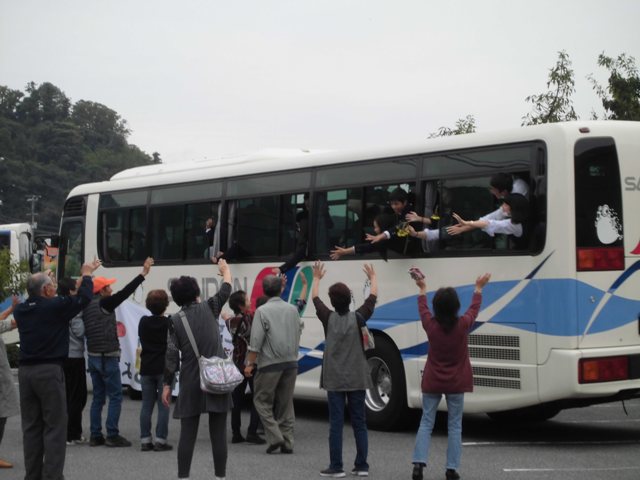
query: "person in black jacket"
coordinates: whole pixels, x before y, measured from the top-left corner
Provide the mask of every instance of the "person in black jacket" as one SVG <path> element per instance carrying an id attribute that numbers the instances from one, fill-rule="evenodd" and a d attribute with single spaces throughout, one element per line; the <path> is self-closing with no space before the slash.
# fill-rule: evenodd
<path id="1" fill-rule="evenodd" d="M 83 265 L 81 269 L 82 280 L 76 296 L 57 297 L 55 285 L 51 276 L 44 273 L 37 273 L 29 277 L 27 284 L 28 299 L 16 307 L 14 314 L 20 338 L 19 368 L 18 372 L 26 479 L 62 479 L 66 452 L 67 416 L 63 367 L 69 348 L 69 322 L 90 302 L 93 285 L 91 275 L 100 265 L 100 260 Z"/>
<path id="2" fill-rule="evenodd" d="M 92 379 L 93 391 L 93 398 L 90 410 L 90 446 L 106 445 L 110 447 L 131 447 L 131 442 L 119 435 L 118 424 L 121 410 L 122 394 L 121 372 L 119 364 L 120 350 L 115 313 L 115 309 L 131 295 L 144 280 L 154 262 L 153 258 L 149 257 L 144 262 L 142 272 L 121 290 L 113 295 L 111 286 L 116 280 L 103 277 L 95 277 L 93 287 L 93 298 L 83 311 L 88 357 L 88 368 Z M 109 403 L 106 422 L 107 438 L 102 435 L 102 409 L 108 395 Z"/>
<path id="3" fill-rule="evenodd" d="M 168 294 L 163 290 L 153 290 L 148 293 L 146 301 L 146 307 L 153 315 L 141 317 L 138 327 L 138 335 L 142 349 L 140 358 L 141 362 L 140 370 L 142 391 L 142 403 L 140 415 L 141 445 L 141 451 L 164 451 L 171 450 L 172 446 L 167 443 L 169 415 L 170 409 L 162 403 L 164 364 L 170 320 L 164 314 L 169 304 Z M 156 441 L 152 444 L 151 429 L 151 421 L 155 403 L 159 404 L 156 427 Z"/>

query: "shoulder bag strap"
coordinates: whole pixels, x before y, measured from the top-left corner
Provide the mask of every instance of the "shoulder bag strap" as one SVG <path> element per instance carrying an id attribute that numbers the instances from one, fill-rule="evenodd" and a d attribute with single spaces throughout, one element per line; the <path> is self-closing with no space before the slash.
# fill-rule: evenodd
<path id="1" fill-rule="evenodd" d="M 200 357 L 199 351 L 197 347 L 196 342 L 191 329 L 189 325 L 185 314 L 183 310 L 179 310 L 179 315 L 182 321 L 183 325 L 196 357 L 196 359 Z"/>
<path id="2" fill-rule="evenodd" d="M 365 322 L 363 317 L 362 316 L 358 311 L 355 311 L 356 318 L 357 322 L 359 328 L 366 326 L 366 322 Z"/>

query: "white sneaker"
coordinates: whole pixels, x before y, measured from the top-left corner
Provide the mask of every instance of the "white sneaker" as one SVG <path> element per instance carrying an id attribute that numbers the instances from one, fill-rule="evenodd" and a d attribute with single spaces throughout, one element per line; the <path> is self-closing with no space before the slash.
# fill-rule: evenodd
<path id="1" fill-rule="evenodd" d="M 79 439 L 71 440 L 72 441 L 67 441 L 66 444 L 68 446 L 78 445 L 82 445 L 87 443 L 87 439 L 83 436 L 82 435 Z"/>

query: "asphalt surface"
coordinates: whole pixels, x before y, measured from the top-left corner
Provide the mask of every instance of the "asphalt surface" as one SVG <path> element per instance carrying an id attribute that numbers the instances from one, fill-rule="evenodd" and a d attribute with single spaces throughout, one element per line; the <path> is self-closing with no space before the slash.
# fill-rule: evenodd
<path id="1" fill-rule="evenodd" d="M 640 480 L 640 401 L 626 402 L 626 414 L 621 403 L 564 411 L 552 420 L 537 425 L 497 424 L 483 415 L 466 415 L 463 424 L 463 453 L 460 473 L 463 479 L 483 479 L 528 480 L 533 479 Z M 321 478 L 318 472 L 328 466 L 328 427 L 326 405 L 321 403 L 296 402 L 296 441 L 293 455 L 266 455 L 264 446 L 241 444 L 229 444 L 227 479 L 293 480 Z M 65 474 L 66 480 L 85 479 L 177 479 L 176 447 L 179 431 L 179 422 L 171 419 L 169 439 L 175 450 L 168 452 L 140 452 L 138 443 L 139 431 L 138 417 L 141 403 L 125 398 L 120 422 L 121 434 L 135 443 L 129 448 L 90 447 L 85 445 L 67 447 Z M 370 478 L 386 479 L 411 478 L 411 457 L 418 420 L 413 415 L 410 428 L 396 432 L 369 431 Z M 24 479 L 20 422 L 17 416 L 8 419 L 4 439 L 0 448 L 0 457 L 12 461 L 16 466 L 10 470 L 0 470 L 0 479 Z M 212 459 L 204 416 L 201 421 L 192 467 L 191 480 L 213 479 Z M 444 479 L 444 466 L 446 451 L 446 423 L 440 417 L 434 432 L 428 468 L 425 472 L 425 480 Z M 353 436 L 347 423 L 344 438 L 344 454 L 345 470 L 350 471 L 355 454 Z M 84 420 L 85 431 L 88 426 L 88 406 Z M 244 426 L 249 419 L 245 411 Z"/>

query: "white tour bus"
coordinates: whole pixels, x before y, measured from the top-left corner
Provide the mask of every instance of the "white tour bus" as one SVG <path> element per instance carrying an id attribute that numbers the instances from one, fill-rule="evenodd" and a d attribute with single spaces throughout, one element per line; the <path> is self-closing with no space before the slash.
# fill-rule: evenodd
<path id="1" fill-rule="evenodd" d="M 531 212 L 519 239 L 488 235 L 481 230 L 428 242 L 396 235 L 385 251 L 328 261 L 321 296 L 328 305 L 327 287 L 339 280 L 353 288 L 353 306 L 360 306 L 369 290 L 361 267 L 364 261 L 373 263 L 380 279 L 378 305 L 369 322 L 377 347 L 367 353 L 375 387 L 367 393 L 368 421 L 373 428 L 394 428 L 403 418 L 407 408 L 421 407 L 420 381 L 429 345 L 419 320 L 415 285 L 406 272 L 412 265 L 421 268 L 427 276 L 430 300 L 438 286 L 455 286 L 464 311 L 468 307 L 476 275 L 490 271 L 493 277 L 484 292 L 481 312 L 468 339 L 474 378 L 474 393 L 466 395 L 465 412 L 485 412 L 496 418 L 547 419 L 562 409 L 640 397 L 640 223 L 635 209 L 640 203 L 640 123 L 607 121 L 554 124 L 434 139 L 413 146 L 346 153 L 306 153 L 278 158 L 250 157 L 225 161 L 148 166 L 127 170 L 104 182 L 78 186 L 67 196 L 61 225 L 59 275 L 77 275 L 82 261 L 100 257 L 104 265 L 99 274 L 117 278 L 121 286 L 138 272 L 146 255 L 154 256 L 156 264 L 135 300 L 142 303 L 148 289 L 167 288 L 170 278 L 185 274 L 199 279 L 204 297 L 214 294 L 219 286 L 218 269 L 207 260 L 206 218 L 216 219 L 213 251 L 234 252 L 230 261 L 235 289 L 245 289 L 254 300 L 261 293 L 261 279 L 296 250 L 296 222 L 307 207 L 308 258 L 289 271 L 285 300 L 296 301 L 302 274 L 311 279 L 311 259 L 326 259 L 334 245 L 349 246 L 362 243 L 366 233 L 372 233 L 373 218 L 386 210 L 390 191 L 403 188 L 421 216 L 439 218 L 438 228 L 453 224 L 452 212 L 473 220 L 498 207 L 488 188 L 491 175 L 504 172 L 528 184 Z M 296 391 L 297 398 L 325 398 L 318 383 L 324 341 L 322 328 L 310 303 L 305 310 Z"/>

